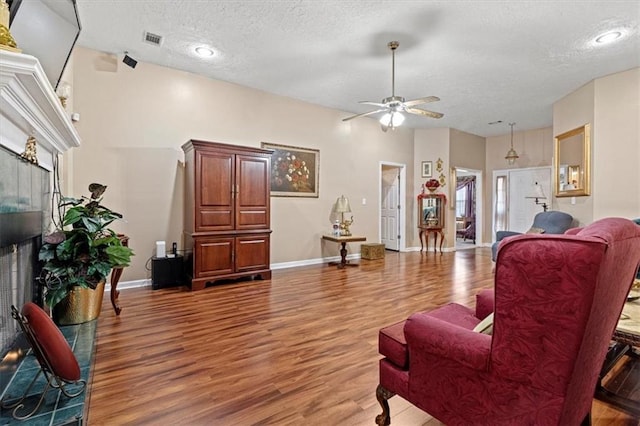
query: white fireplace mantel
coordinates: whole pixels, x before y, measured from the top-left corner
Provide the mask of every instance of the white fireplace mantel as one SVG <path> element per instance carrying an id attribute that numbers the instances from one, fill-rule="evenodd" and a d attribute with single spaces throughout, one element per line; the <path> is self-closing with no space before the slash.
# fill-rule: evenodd
<path id="1" fill-rule="evenodd" d="M 53 170 L 53 156 L 66 151 L 71 148 L 80 146 L 80 138 L 78 133 L 48 80 L 38 60 L 34 57 L 29 55 L 0 50 L 0 145 L 18 154 L 24 152 L 28 136 L 34 136 L 37 141 L 37 156 L 40 165 L 48 170 Z"/>

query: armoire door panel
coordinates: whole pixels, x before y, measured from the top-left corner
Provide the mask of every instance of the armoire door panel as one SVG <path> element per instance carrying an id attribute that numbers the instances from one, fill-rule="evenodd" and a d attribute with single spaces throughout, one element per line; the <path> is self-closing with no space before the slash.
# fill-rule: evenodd
<path id="1" fill-rule="evenodd" d="M 236 229 L 247 229 L 268 228 L 270 223 L 269 211 L 270 205 L 269 166 L 270 160 L 266 157 L 259 157 L 253 156 L 237 155 L 236 160 L 236 182 L 237 192 L 235 208 L 236 206 Z"/>
<path id="2" fill-rule="evenodd" d="M 233 225 L 232 221 L 233 215 L 230 210 L 202 210 L 199 212 L 200 216 L 200 229 L 205 228 L 214 228 L 217 230 L 222 230 L 233 229 Z"/>
<path id="3" fill-rule="evenodd" d="M 255 157 L 238 155 L 236 161 L 237 175 L 238 195 L 237 202 L 240 207 L 264 207 L 268 205 L 270 193 L 267 189 L 269 182 L 269 159 L 264 157 Z"/>
<path id="4" fill-rule="evenodd" d="M 198 162 L 199 178 L 196 182 L 197 188 L 197 197 L 196 201 L 200 214 L 196 214 L 196 230 L 200 232 L 210 230 L 225 230 L 234 228 L 234 185 L 233 174 L 235 170 L 234 156 L 232 154 L 222 153 L 198 152 Z"/>
<path id="5" fill-rule="evenodd" d="M 232 186 L 233 182 L 233 167 L 234 169 L 233 155 L 221 153 L 221 154 L 204 153 L 200 152 L 200 180 L 199 184 L 200 202 L 200 206 L 231 206 L 232 202 L 233 190 Z"/>
<path id="6" fill-rule="evenodd" d="M 247 228 L 251 227 L 260 228 L 264 228 L 267 221 L 267 212 L 263 210 L 261 211 L 243 211 L 239 213 L 237 222 L 238 228 Z"/>
<path id="7" fill-rule="evenodd" d="M 261 236 L 241 237 L 237 237 L 236 242 L 236 257 L 235 262 L 236 270 L 240 272 L 252 270 L 267 269 L 269 268 L 269 235 L 259 235 Z"/>
<path id="8" fill-rule="evenodd" d="M 206 238 L 204 239 L 196 239 L 194 243 L 194 254 L 196 278 L 200 278 L 225 274 L 229 274 L 234 272 L 233 258 L 235 238 Z"/>

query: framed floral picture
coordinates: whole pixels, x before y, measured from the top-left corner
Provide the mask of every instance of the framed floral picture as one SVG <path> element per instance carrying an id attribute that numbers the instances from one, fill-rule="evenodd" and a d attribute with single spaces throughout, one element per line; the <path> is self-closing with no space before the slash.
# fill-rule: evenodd
<path id="1" fill-rule="evenodd" d="M 263 141 L 260 145 L 264 148 L 272 149 L 270 178 L 271 184 L 271 196 L 290 197 L 313 197 L 317 198 L 319 195 L 319 150 L 307 148 L 268 143 Z"/>
<path id="2" fill-rule="evenodd" d="M 422 164 L 421 171 L 422 178 L 428 178 L 432 177 L 432 162 L 430 161 L 422 161 L 421 166 Z"/>

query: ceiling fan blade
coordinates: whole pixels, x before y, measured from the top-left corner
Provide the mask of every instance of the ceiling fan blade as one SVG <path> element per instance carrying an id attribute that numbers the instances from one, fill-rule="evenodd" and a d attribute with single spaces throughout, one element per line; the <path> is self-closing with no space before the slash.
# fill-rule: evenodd
<path id="1" fill-rule="evenodd" d="M 429 96 L 427 97 L 421 98 L 408 101 L 404 102 L 405 107 L 409 107 L 421 104 L 433 102 L 438 101 L 441 99 L 435 96 Z"/>
<path id="2" fill-rule="evenodd" d="M 385 109 L 379 109 L 377 110 L 376 110 L 368 112 L 355 115 L 342 119 L 342 121 L 347 121 L 356 118 L 362 117 L 380 112 L 385 111 L 387 110 Z"/>
<path id="3" fill-rule="evenodd" d="M 436 112 L 429 111 L 416 108 L 406 108 L 405 112 L 408 112 L 412 114 L 425 116 L 427 117 L 434 118 L 438 119 L 443 117 L 445 115 L 444 114 Z"/>
<path id="4" fill-rule="evenodd" d="M 385 104 L 373 102 L 371 101 L 360 101 L 357 103 L 371 105 L 381 107 L 385 107 Z"/>

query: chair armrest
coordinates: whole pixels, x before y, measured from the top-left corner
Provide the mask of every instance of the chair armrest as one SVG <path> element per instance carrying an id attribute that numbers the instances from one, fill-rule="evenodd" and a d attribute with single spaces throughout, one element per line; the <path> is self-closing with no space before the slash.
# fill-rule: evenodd
<path id="1" fill-rule="evenodd" d="M 518 235 L 522 235 L 522 233 L 513 231 L 497 231 L 496 234 L 496 241 L 500 241 L 505 238 L 508 237 Z"/>
<path id="2" fill-rule="evenodd" d="M 408 318 L 404 328 L 405 336 L 409 350 L 410 365 L 417 362 L 426 355 L 433 355 L 446 358 L 476 370 L 488 370 L 492 336 L 472 331 L 422 313 L 415 313 Z"/>
<path id="3" fill-rule="evenodd" d="M 564 234 L 567 235 L 576 235 L 584 228 L 582 227 L 575 227 L 567 230 Z"/>
<path id="4" fill-rule="evenodd" d="M 476 294 L 476 317 L 481 320 L 485 319 L 488 315 L 494 312 L 495 302 L 495 294 L 494 289 L 484 289 Z"/>

